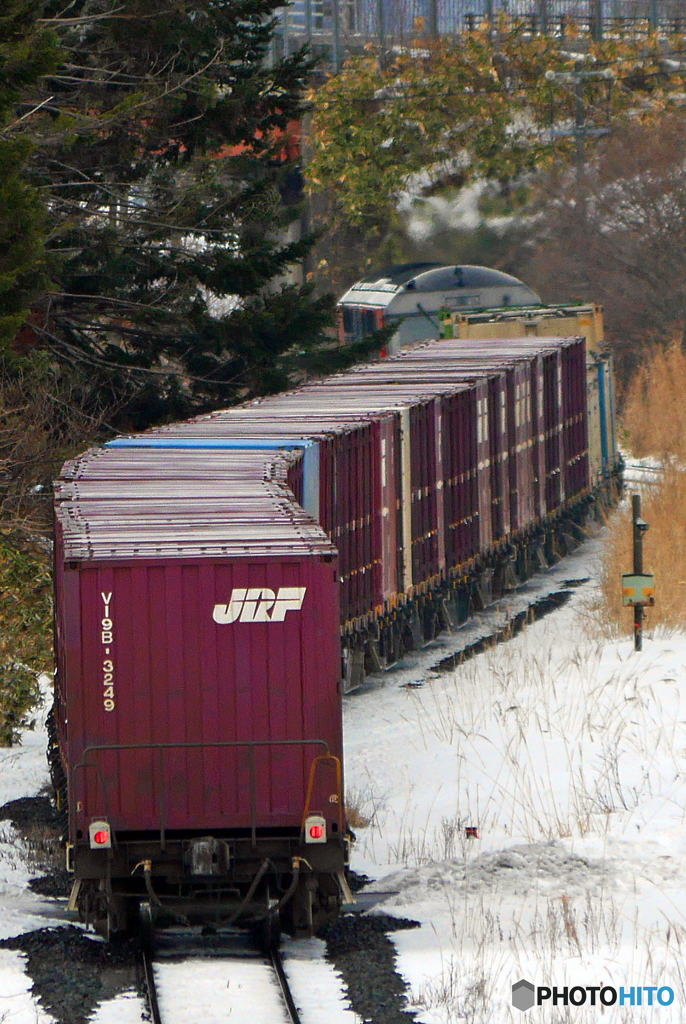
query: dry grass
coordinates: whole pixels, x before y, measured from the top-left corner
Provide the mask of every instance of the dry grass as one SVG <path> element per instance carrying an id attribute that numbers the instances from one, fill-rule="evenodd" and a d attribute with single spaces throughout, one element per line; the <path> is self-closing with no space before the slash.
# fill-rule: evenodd
<path id="1" fill-rule="evenodd" d="M 642 516 L 651 525 L 644 537 L 644 570 L 656 574 L 656 607 L 645 609 L 645 628 L 661 625 L 670 628 L 686 627 L 686 470 L 671 468 L 664 473 L 662 481 L 645 493 L 642 502 Z M 633 626 L 632 609 L 621 606 L 620 574 L 631 571 L 633 562 L 631 509 L 625 506 L 609 520 L 609 534 L 604 555 L 601 582 L 600 618 L 613 633 L 631 634 Z"/>
<path id="2" fill-rule="evenodd" d="M 679 339 L 664 349 L 655 349 L 650 357 L 635 374 L 627 390 L 622 421 L 625 443 L 632 454 L 637 457 L 654 456 L 669 462 L 676 461 L 686 464 L 686 358 Z"/>
<path id="3" fill-rule="evenodd" d="M 345 810 L 347 823 L 354 830 L 368 827 L 374 815 L 373 799 L 369 793 L 357 789 L 355 790 L 346 790 L 345 799 Z"/>
<path id="4" fill-rule="evenodd" d="M 682 627 L 686 625 L 686 357 L 679 342 L 664 349 L 656 349 L 634 377 L 627 393 L 622 422 L 624 442 L 631 454 L 639 458 L 653 457 L 662 461 L 664 472 L 655 474 L 655 483 L 643 488 L 642 516 L 651 526 L 644 538 L 644 569 L 656 576 L 656 607 L 646 610 L 645 626 Z M 598 612 L 599 620 L 606 633 L 631 634 L 633 619 L 631 609 L 621 607 L 620 575 L 631 571 L 633 565 L 631 515 L 629 507 L 624 507 L 609 520 L 609 531 L 601 582 L 602 595 Z"/>
<path id="5" fill-rule="evenodd" d="M 32 825 L 24 831 L 24 841 L 26 845 L 26 864 L 32 872 L 40 875 L 61 874 L 64 870 L 64 851 L 59 837 L 53 828 L 43 825 Z"/>

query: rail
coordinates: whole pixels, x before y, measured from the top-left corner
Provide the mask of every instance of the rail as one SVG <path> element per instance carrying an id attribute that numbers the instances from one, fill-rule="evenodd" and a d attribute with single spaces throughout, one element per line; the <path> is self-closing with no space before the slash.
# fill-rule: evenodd
<path id="1" fill-rule="evenodd" d="M 275 947 L 271 952 L 271 960 L 288 1013 L 290 1024 L 300 1024 L 300 1017 L 290 989 L 284 969 L 280 951 Z"/>
<path id="2" fill-rule="evenodd" d="M 84 748 L 82 759 L 72 768 L 72 783 L 75 794 L 77 785 L 76 772 L 93 768 L 98 778 L 108 820 L 112 820 L 107 792 L 99 765 L 87 760 L 90 755 L 100 752 L 116 752 L 140 750 L 159 751 L 159 779 L 157 796 L 159 811 L 159 826 L 161 849 L 165 850 L 166 834 L 166 795 L 164 786 L 165 772 L 165 750 L 177 749 L 247 748 L 249 753 L 250 793 L 251 835 L 252 847 L 256 847 L 257 812 L 256 797 L 255 748 L 273 747 L 318 746 L 324 748 L 323 758 L 332 757 L 328 744 L 322 739 L 304 740 L 215 741 L 203 742 L 181 742 L 126 744 L 109 744 L 91 745 Z M 76 829 L 76 822 L 74 817 L 72 829 Z M 116 836 L 113 831 L 113 841 L 116 845 Z M 75 835 L 71 835 L 71 841 L 75 843 Z"/>
<path id="3" fill-rule="evenodd" d="M 149 950 L 145 949 L 142 952 L 142 961 L 145 987 L 146 989 L 152 1024 L 162 1024 L 153 967 L 152 959 Z"/>
<path id="4" fill-rule="evenodd" d="M 277 979 L 278 985 L 286 1010 L 289 1024 L 301 1024 L 301 1019 L 288 982 L 280 952 L 276 947 L 269 953 L 269 958 Z M 151 1024 L 162 1024 L 162 1020 L 154 974 L 154 967 L 151 952 L 145 947 L 142 951 L 142 963 L 145 987 L 147 994 L 147 1000 L 150 1013 Z M 229 1018 L 232 1012 L 229 1010 Z"/>

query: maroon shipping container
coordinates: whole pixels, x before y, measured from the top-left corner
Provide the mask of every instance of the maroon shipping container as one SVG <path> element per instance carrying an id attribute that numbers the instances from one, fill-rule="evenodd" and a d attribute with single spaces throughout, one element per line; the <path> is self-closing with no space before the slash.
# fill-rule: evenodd
<path id="1" fill-rule="evenodd" d="M 396 359 L 415 361 L 425 366 L 428 359 L 437 359 L 453 367 L 503 367 L 508 375 L 508 415 L 510 424 L 507 455 L 503 455 L 509 466 L 508 509 L 503 498 L 503 476 L 497 465 L 500 446 L 497 437 L 491 436 L 491 457 L 494 530 L 499 531 L 506 527 L 509 513 L 509 528 L 513 531 L 559 508 L 569 499 L 584 493 L 588 485 L 587 420 L 585 383 L 581 369 L 585 362 L 585 344 L 582 338 L 526 338 L 459 340 L 425 344 L 401 353 Z M 530 377 L 529 406 L 517 429 L 517 375 L 522 386 L 521 373 Z M 492 393 L 490 406 L 492 416 L 498 401 Z M 531 446 L 529 455 L 524 445 Z M 525 426 L 530 418 L 531 429 Z"/>
<path id="2" fill-rule="evenodd" d="M 480 533 L 479 484 L 476 404 L 482 400 L 476 387 L 458 392 L 446 398 L 442 432 L 444 476 L 443 480 L 446 562 L 448 568 L 453 569 L 477 555 L 480 548 Z"/>
<path id="3" fill-rule="evenodd" d="M 546 493 L 546 508 L 549 513 L 559 508 L 565 500 L 564 479 L 563 426 L 562 419 L 562 380 L 561 361 L 559 351 L 543 354 L 544 407 L 544 417 Z"/>
<path id="4" fill-rule="evenodd" d="M 306 468 L 307 457 L 291 463 L 287 479 L 295 496 L 319 522 L 338 549 L 341 590 L 341 612 L 344 622 L 369 613 L 370 609 L 382 607 L 385 600 L 395 595 L 396 574 L 384 569 L 383 547 L 397 544 L 397 517 L 381 515 L 384 505 L 382 489 L 392 487 L 392 479 L 382 485 L 382 457 L 394 460 L 395 452 L 389 449 L 396 432 L 391 418 L 378 411 L 374 416 L 367 406 L 345 396 L 343 404 L 322 400 L 315 389 L 303 389 L 269 399 L 267 416 L 264 401 L 260 400 L 238 409 L 154 431 L 155 436 L 174 437 L 259 437 L 277 434 L 303 437 L 315 442 L 316 458 Z M 308 504 L 306 476 L 314 470 L 318 478 L 318 499 Z M 385 443 L 388 454 L 381 454 Z"/>
<path id="5" fill-rule="evenodd" d="M 583 374 L 586 364 L 585 346 L 578 344 L 564 349 L 562 355 L 563 405 L 562 411 L 563 421 L 563 445 L 565 472 L 565 491 L 568 499 L 582 494 L 590 487 L 590 474 L 588 441 L 587 391 Z"/>
<path id="6" fill-rule="evenodd" d="M 340 698 L 337 688 L 340 670 L 339 617 L 335 560 L 331 553 L 278 557 L 169 559 L 71 560 L 69 549 L 58 584 L 58 640 L 62 710 L 68 725 L 65 748 L 72 808 L 72 843 L 94 818 L 107 818 L 117 832 L 300 827 L 313 757 L 325 750 L 342 757 Z M 328 812 L 332 781 L 326 769 L 317 780 L 312 806 Z M 57 529 L 58 565 L 62 560 L 61 529 Z"/>

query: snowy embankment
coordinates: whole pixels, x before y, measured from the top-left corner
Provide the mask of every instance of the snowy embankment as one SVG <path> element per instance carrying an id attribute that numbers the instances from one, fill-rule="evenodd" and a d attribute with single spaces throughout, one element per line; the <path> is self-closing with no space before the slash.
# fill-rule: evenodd
<path id="1" fill-rule="evenodd" d="M 359 831 L 353 866 L 378 880 L 372 888 L 396 891 L 378 909 L 422 921 L 423 928 L 393 935 L 419 1018 L 425 1022 L 539 1020 L 684 1021 L 686 1013 L 686 833 L 686 635 L 647 637 L 642 654 L 634 653 L 631 640 L 604 643 L 593 637 L 592 580 L 561 610 L 526 629 L 525 633 L 445 674 L 431 673 L 420 689 L 388 683 L 383 690 L 354 696 L 345 703 L 347 786 L 372 823 Z M 552 999 L 522 1015 L 511 1004 L 511 985 L 523 978 L 538 986 L 624 986 L 625 1006 L 589 1006 L 552 1006 Z M 644 991 L 641 1007 L 628 1004 L 631 986 L 672 987 L 675 1001 L 669 1006 L 656 1005 L 657 993 Z M 592 542 L 574 557 L 585 561 L 588 576 L 597 576 L 598 542 Z M 467 838 L 466 828 L 478 828 L 478 838 Z"/>
<path id="2" fill-rule="evenodd" d="M 48 901 L 28 889 L 28 880 L 38 872 L 30 867 L 30 852 L 16 829 L 7 821 L 0 821 L 0 939 L 9 938 L 24 932 L 58 923 L 60 908 L 56 901 Z M 47 785 L 49 778 L 46 756 L 47 738 L 45 730 L 45 717 L 51 698 L 47 696 L 50 689 L 49 680 L 45 676 L 42 681 L 47 705 L 38 710 L 34 729 L 23 732 L 21 746 L 0 750 L 0 805 L 25 796 L 35 796 Z M 31 995 L 31 980 L 25 972 L 23 956 L 15 951 L 0 948 L 0 1021 L 15 1024 L 48 1024 L 52 1019 L 37 1004 Z"/>

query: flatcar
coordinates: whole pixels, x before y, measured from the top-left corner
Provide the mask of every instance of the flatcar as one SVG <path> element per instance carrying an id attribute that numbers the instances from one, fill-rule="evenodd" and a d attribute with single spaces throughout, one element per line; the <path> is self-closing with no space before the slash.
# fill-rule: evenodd
<path id="1" fill-rule="evenodd" d="M 340 693 L 361 684 L 368 670 L 380 670 L 577 545 L 601 495 L 590 474 L 585 338 L 523 336 L 494 339 L 444 339 L 404 349 L 400 354 L 270 397 L 110 442 L 66 463 L 55 486 L 56 684 L 52 760 L 56 788 L 68 815 L 68 865 L 74 873 L 73 905 L 104 934 L 143 920 L 245 924 L 272 934 L 281 920 L 293 930 L 314 929 L 349 898 L 346 874 L 350 837 L 345 815 Z"/>

